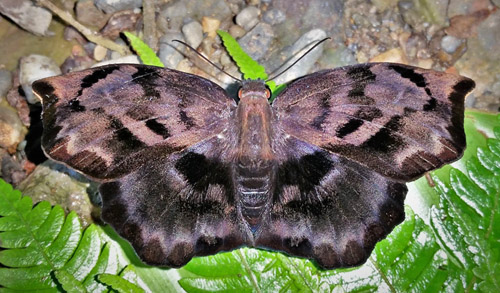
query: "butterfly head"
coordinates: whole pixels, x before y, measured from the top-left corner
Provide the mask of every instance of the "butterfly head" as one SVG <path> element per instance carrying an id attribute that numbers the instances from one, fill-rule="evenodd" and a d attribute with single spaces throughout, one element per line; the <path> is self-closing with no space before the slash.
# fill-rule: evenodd
<path id="1" fill-rule="evenodd" d="M 268 87 L 263 80 L 244 80 L 241 87 L 238 92 L 238 98 L 242 101 L 249 101 L 257 99 L 262 99 L 266 100 L 270 98 L 271 95 L 271 91 Z"/>

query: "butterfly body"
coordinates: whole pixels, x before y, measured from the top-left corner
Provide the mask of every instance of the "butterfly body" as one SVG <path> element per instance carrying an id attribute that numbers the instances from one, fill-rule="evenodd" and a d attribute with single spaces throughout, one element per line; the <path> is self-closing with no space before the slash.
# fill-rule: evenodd
<path id="1" fill-rule="evenodd" d="M 263 216 L 270 205 L 269 202 L 273 187 L 272 179 L 276 169 L 276 159 L 272 149 L 274 113 L 268 101 L 270 94 L 263 81 L 245 81 L 239 92 L 239 103 L 236 112 L 236 118 L 238 126 L 238 151 L 232 169 L 236 193 L 239 199 L 242 219 L 247 223 L 252 233 L 249 238 L 253 242 L 253 233 L 258 231 Z"/>
<path id="2" fill-rule="evenodd" d="M 110 65 L 37 81 L 33 85 L 34 92 L 43 99 L 44 136 L 41 143 L 49 156 L 101 182 L 100 191 L 103 201 L 102 218 L 131 243 L 142 260 L 149 264 L 178 267 L 184 265 L 194 256 L 202 256 L 246 246 L 275 250 L 311 259 L 323 268 L 350 267 L 365 262 L 376 244 L 404 219 L 404 200 L 407 190 L 405 183 L 460 157 L 465 147 L 463 124 L 464 97 L 475 85 L 469 78 L 399 64 L 375 63 L 357 65 L 314 73 L 292 82 L 272 104 L 268 103 L 269 92 L 262 81 L 244 81 L 237 103 L 215 84 L 203 78 L 173 70 L 141 65 Z"/>

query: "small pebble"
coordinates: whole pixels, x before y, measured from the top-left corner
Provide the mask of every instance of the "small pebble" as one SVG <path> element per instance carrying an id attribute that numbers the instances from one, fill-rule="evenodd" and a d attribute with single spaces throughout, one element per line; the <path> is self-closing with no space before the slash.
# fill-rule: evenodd
<path id="1" fill-rule="evenodd" d="M 224 52 L 222 53 L 220 58 L 220 62 L 222 66 L 227 66 L 231 64 L 232 64 L 232 62 L 231 58 L 227 52 L 226 51 L 222 51 Z"/>
<path id="2" fill-rule="evenodd" d="M 398 47 L 399 48 L 394 48 L 384 52 L 370 59 L 370 62 L 388 62 L 397 63 L 408 64 L 407 58 L 406 57 L 402 49 Z"/>
<path id="3" fill-rule="evenodd" d="M 31 174 L 19 184 L 18 189 L 26 196 L 30 196 L 34 203 L 45 200 L 49 201 L 53 205 L 61 205 L 66 212 L 74 211 L 78 214 L 83 226 L 88 225 L 93 222 L 91 215 L 92 207 L 87 192 L 90 182 L 81 175 L 73 171 L 62 165 L 48 159 L 47 161 L 37 166 Z"/>
<path id="4" fill-rule="evenodd" d="M 441 40 L 441 48 L 446 52 L 452 55 L 463 42 L 463 40 L 449 35 L 445 35 Z"/>
<path id="5" fill-rule="evenodd" d="M 52 19 L 52 14 L 47 9 L 37 6 L 31 0 L 7 0 L 9 1 L 2 0 L 0 6 L 0 14 L 7 17 L 24 29 L 34 34 L 44 36 L 48 36 L 52 34 L 48 29 Z"/>
<path id="6" fill-rule="evenodd" d="M 256 7 L 252 6 L 248 6 L 239 13 L 236 17 L 236 23 L 242 27 L 247 31 L 254 27 L 259 21 L 258 17 L 260 14 L 260 10 Z"/>
<path id="7" fill-rule="evenodd" d="M 88 42 L 82 34 L 72 27 L 70 26 L 66 26 L 63 32 L 63 38 L 68 41 L 74 40 L 78 42 L 78 43 L 82 45 Z"/>
<path id="8" fill-rule="evenodd" d="M 125 10 L 113 14 L 109 19 L 105 26 L 101 29 L 100 33 L 105 36 L 114 40 L 119 37 L 120 33 L 124 31 L 134 31 L 137 25 L 137 22 L 142 18 L 142 14 L 134 10 Z"/>
<path id="9" fill-rule="evenodd" d="M 109 16 L 104 13 L 95 6 L 93 0 L 81 0 L 76 2 L 75 9 L 76 19 L 80 22 L 85 25 L 89 25 L 93 27 L 102 28 L 106 23 Z"/>
<path id="10" fill-rule="evenodd" d="M 235 38 L 237 39 L 240 38 L 245 35 L 246 32 L 241 26 L 237 25 L 232 25 L 229 29 L 229 34 Z"/>
<path id="11" fill-rule="evenodd" d="M 193 72 L 193 66 L 189 59 L 185 58 L 178 62 L 178 63 L 176 67 L 173 67 L 176 69 L 180 71 L 192 74 Z"/>
<path id="12" fill-rule="evenodd" d="M 171 2 L 166 5 L 160 12 L 157 18 L 157 23 L 159 30 L 165 32 L 165 33 L 170 32 L 176 32 L 180 31 L 183 24 L 183 21 L 188 12 L 185 1 L 174 1 L 176 2 Z"/>
<path id="13" fill-rule="evenodd" d="M 272 25 L 276 25 L 282 23 L 286 20 L 286 15 L 280 10 L 276 9 L 273 9 L 266 11 L 263 16 L 263 20 L 268 23 Z"/>
<path id="14" fill-rule="evenodd" d="M 278 77 L 275 81 L 277 84 L 281 84 L 305 75 L 310 71 L 314 64 L 321 56 L 323 52 L 323 46 L 320 45 L 306 55 L 297 63 L 283 74 Z M 318 41 L 324 39 L 326 36 L 326 32 L 321 29 L 314 29 L 302 35 L 285 53 L 287 57 L 292 57 L 293 62 L 299 58 Z M 288 62 L 282 65 L 281 69 L 285 68 L 291 64 Z"/>
<path id="15" fill-rule="evenodd" d="M 228 2 L 230 3 L 227 3 L 232 13 L 233 14 L 235 15 L 238 14 L 241 10 L 240 4 L 239 6 L 238 3 L 234 3 Z"/>
<path id="16" fill-rule="evenodd" d="M 207 33 L 208 36 L 212 38 L 215 38 L 217 34 L 217 30 L 219 29 L 221 23 L 220 20 L 219 20 L 215 18 L 203 16 L 202 21 L 203 32 Z"/>
<path id="17" fill-rule="evenodd" d="M 33 104 L 37 103 L 39 101 L 32 92 L 31 84 L 35 81 L 42 78 L 58 75 L 60 75 L 62 72 L 57 64 L 50 57 L 39 55 L 33 54 L 28 56 L 22 57 L 20 61 L 20 67 L 19 78 L 27 99 L 28 103 Z"/>
<path id="18" fill-rule="evenodd" d="M 30 108 L 27 101 L 22 87 L 19 82 L 19 78 L 13 77 L 13 86 L 8 92 L 6 96 L 7 101 L 10 106 L 16 109 L 17 114 L 25 126 L 30 126 L 31 122 L 30 113 Z"/>
<path id="19" fill-rule="evenodd" d="M 202 42 L 201 46 L 201 50 L 205 56 L 214 62 L 217 62 L 216 58 L 218 57 L 214 56 L 215 51 L 217 51 L 216 47 L 214 46 L 214 42 L 215 42 L 213 38 L 205 38 Z M 198 58 L 195 58 L 197 59 L 193 61 L 198 67 L 197 60 L 202 60 Z M 210 66 L 208 70 L 210 71 L 214 68 Z M 204 60 L 203 63 L 205 63 Z"/>
<path id="20" fill-rule="evenodd" d="M 114 64 L 124 64 L 128 63 L 133 64 L 139 64 L 141 63 L 138 57 L 139 56 L 133 55 L 127 55 L 129 56 L 125 56 L 115 59 L 104 61 L 99 62 L 93 65 L 92 67 L 96 67 L 105 65 Z"/>
<path id="21" fill-rule="evenodd" d="M 60 67 L 63 74 L 65 74 L 71 72 L 82 70 L 89 68 L 95 63 L 94 59 L 87 55 L 82 56 L 78 55 L 71 55 L 66 59 Z"/>
<path id="22" fill-rule="evenodd" d="M 193 21 L 186 24 L 182 27 L 182 32 L 184 36 L 187 43 L 191 46 L 196 49 L 201 43 L 203 39 L 203 36 L 202 27 L 200 23 L 196 21 Z"/>
<path id="23" fill-rule="evenodd" d="M 16 186 L 26 177 L 26 173 L 21 163 L 14 156 L 9 154 L 6 150 L 0 148 L 0 175 L 3 180 L 11 184 Z"/>
<path id="24" fill-rule="evenodd" d="M 427 69 L 431 69 L 434 63 L 433 59 L 429 58 L 430 59 L 419 59 L 417 62 L 417 66 L 423 68 Z"/>
<path id="25" fill-rule="evenodd" d="M 161 8 L 157 19 L 157 26 L 159 31 L 163 33 L 174 32 L 179 31 L 184 24 L 188 22 L 188 20 L 198 20 L 203 16 L 208 16 L 220 20 L 230 19 L 233 15 L 231 9 L 226 0 L 215 0 L 205 1 L 195 0 L 173 1 L 168 1 L 162 0 L 159 2 L 167 2 L 164 4 L 158 4 L 158 8 Z"/>
<path id="26" fill-rule="evenodd" d="M 25 135 L 27 131 L 19 117 L 16 110 L 4 102 L 5 103 L 0 103 L 0 148 L 6 149 L 11 154 L 15 153 L 18 144 L 23 140 Z"/>
<path id="27" fill-rule="evenodd" d="M 248 5 L 252 5 L 257 6 L 261 4 L 261 0 L 246 0 L 246 2 Z"/>
<path id="28" fill-rule="evenodd" d="M 95 0 L 94 2 L 97 7 L 101 10 L 108 14 L 111 14 L 118 11 L 125 10 L 129 10 L 142 7 L 142 0 Z"/>
<path id="29" fill-rule="evenodd" d="M 11 72 L 5 69 L 0 69 L 0 102 L 7 94 L 7 93 L 12 86 L 12 76 Z"/>
<path id="30" fill-rule="evenodd" d="M 183 35 L 179 33 L 167 33 L 161 37 L 159 41 L 159 50 L 158 55 L 160 59 L 167 68 L 177 68 L 178 63 L 185 57 L 181 53 L 185 50 L 185 46 L 177 42 L 172 41 L 176 39 L 178 40 L 185 41 Z"/>
<path id="31" fill-rule="evenodd" d="M 104 47 L 100 45 L 97 45 L 94 49 L 93 56 L 96 61 L 101 61 L 105 58 L 107 53 L 107 49 Z"/>
<path id="32" fill-rule="evenodd" d="M 274 33 L 272 28 L 269 24 L 265 23 L 259 23 L 250 31 L 238 40 L 239 45 L 255 60 L 257 60 L 265 56 L 269 48 L 274 37 Z"/>

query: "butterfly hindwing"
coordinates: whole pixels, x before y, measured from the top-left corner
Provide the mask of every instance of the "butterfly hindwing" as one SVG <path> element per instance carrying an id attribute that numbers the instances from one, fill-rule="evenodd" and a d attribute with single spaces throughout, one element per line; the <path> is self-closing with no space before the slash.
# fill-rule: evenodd
<path id="1" fill-rule="evenodd" d="M 371 63 L 351 66 L 318 72 L 299 79 L 288 86 L 276 99 L 273 105 L 285 132 L 324 149 L 353 160 L 385 176 L 400 180 L 407 181 L 417 178 L 425 172 L 439 167 L 460 157 L 465 147 L 465 137 L 463 126 L 464 98 L 474 87 L 474 82 L 468 78 L 399 64 L 383 63 Z"/>
<path id="2" fill-rule="evenodd" d="M 228 119 L 236 105 L 218 85 L 200 77 L 163 68 L 141 65 L 121 64 L 105 66 L 45 79 L 33 83 L 33 90 L 43 101 L 44 134 L 42 140 L 42 145 L 49 156 L 54 159 L 63 162 L 95 179 L 106 180 L 119 177 L 133 171 L 156 156 L 160 156 L 181 150 L 206 138 L 221 132 L 227 127 Z"/>
<path id="3" fill-rule="evenodd" d="M 247 242 L 237 213 L 233 183 L 231 177 L 231 165 L 228 160 L 227 141 L 215 137 L 168 156 L 156 157 L 154 162 L 147 163 L 122 178 L 101 185 L 100 190 L 103 199 L 102 218 L 114 228 L 121 236 L 130 241 L 138 255 L 148 264 L 175 267 L 184 266 L 193 256 L 212 254 L 237 248 Z"/>
<path id="4" fill-rule="evenodd" d="M 285 252 L 292 255 L 313 259 L 323 268 L 349 267 L 363 263 L 368 257 L 377 242 L 385 237 L 398 224 L 404 220 L 404 200 L 407 190 L 405 184 L 387 178 L 353 161 L 294 138 L 288 138 L 284 146 L 287 150 L 287 157 L 279 164 L 276 176 L 276 183 L 267 220 L 263 221 L 256 242 L 256 246 Z"/>

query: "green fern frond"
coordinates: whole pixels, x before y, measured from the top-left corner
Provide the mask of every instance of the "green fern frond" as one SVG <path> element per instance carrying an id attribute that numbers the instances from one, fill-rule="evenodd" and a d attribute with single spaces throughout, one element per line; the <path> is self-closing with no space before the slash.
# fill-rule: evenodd
<path id="1" fill-rule="evenodd" d="M 500 115 L 498 115 L 496 125 L 493 129 L 493 137 L 486 138 L 485 145 L 476 148 L 476 156 L 471 157 L 465 164 L 466 168 L 463 172 L 458 169 L 451 169 L 449 178 L 432 177 L 436 183 L 436 188 L 441 195 L 440 205 L 431 209 L 431 226 L 438 237 L 439 243 L 456 266 L 457 274 L 461 276 L 462 282 L 456 284 L 456 288 L 477 288 L 483 292 L 500 292 L 500 173 Z M 476 112 L 469 112 L 468 115 L 472 120 L 485 114 Z"/>
<path id="2" fill-rule="evenodd" d="M 31 198 L 22 196 L 20 192 L 12 189 L 10 185 L 0 179 L 0 247 L 4 249 L 0 251 L 0 264 L 4 266 L 0 270 L 0 287 L 13 290 L 58 291 L 101 292 L 110 289 L 105 285 L 97 280 L 97 276 L 103 273 L 117 274 L 120 268 L 118 264 L 116 253 L 111 251 L 109 246 L 101 240 L 99 229 L 96 225 L 91 225 L 83 231 L 79 220 L 75 212 L 71 212 L 65 217 L 63 209 L 59 206 L 51 207 L 49 203 L 44 201 L 39 203 L 34 207 Z"/>
<path id="3" fill-rule="evenodd" d="M 228 53 L 233 59 L 241 72 L 242 72 L 245 79 L 262 80 L 266 80 L 268 77 L 264 67 L 254 60 L 241 48 L 236 40 L 228 33 L 219 29 L 217 32 L 221 39 Z M 273 95 L 270 100 L 271 103 L 277 93 L 284 89 L 284 85 L 277 86 L 274 81 L 267 81 L 266 84 L 270 89 Z"/>
<path id="4" fill-rule="evenodd" d="M 129 265 L 121 272 L 120 272 L 119 276 L 111 274 L 105 273 L 98 276 L 99 281 L 103 282 L 115 290 L 119 292 L 141 293 L 146 291 L 136 284 L 138 282 L 138 278 L 133 266 Z"/>
<path id="5" fill-rule="evenodd" d="M 251 79 L 255 80 L 259 79 L 264 80 L 268 78 L 267 74 L 264 67 L 254 60 L 242 49 L 234 38 L 228 33 L 219 29 L 217 32 L 230 56 L 231 56 L 240 70 L 243 74 L 245 79 Z"/>
<path id="6" fill-rule="evenodd" d="M 152 49 L 139 38 L 133 34 L 125 31 L 124 34 L 129 41 L 131 46 L 138 55 L 143 63 L 147 65 L 157 66 L 160 67 L 164 67 L 164 65 L 156 54 L 153 49 Z"/>

